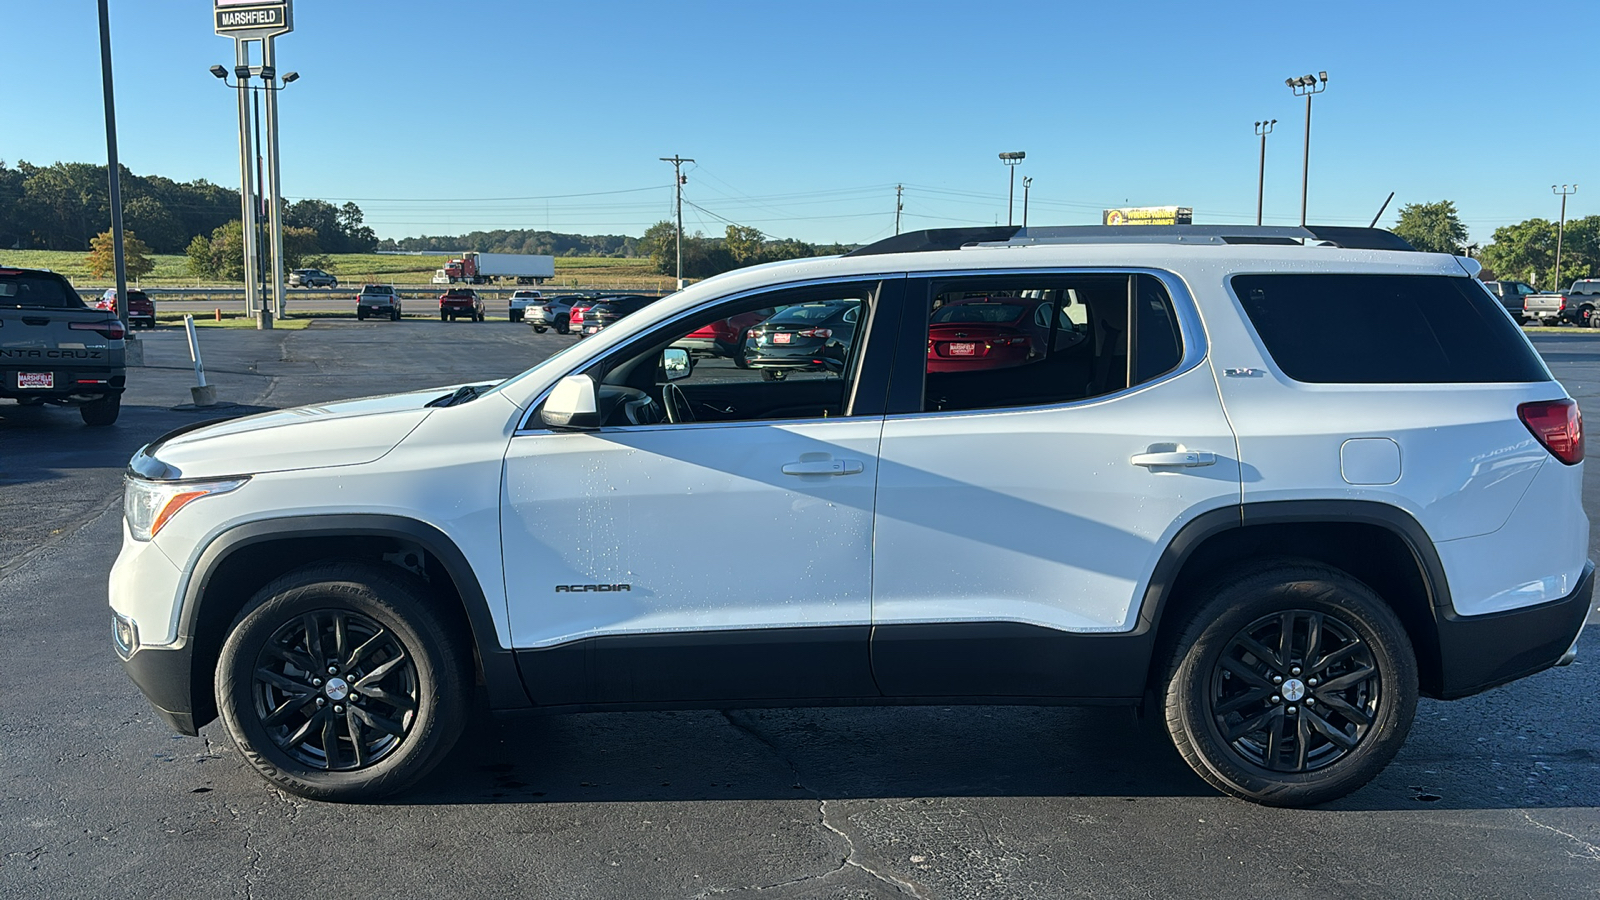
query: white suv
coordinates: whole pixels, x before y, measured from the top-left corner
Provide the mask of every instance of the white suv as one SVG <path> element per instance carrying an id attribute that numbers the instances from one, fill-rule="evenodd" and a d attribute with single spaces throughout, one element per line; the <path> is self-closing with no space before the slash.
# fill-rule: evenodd
<path id="1" fill-rule="evenodd" d="M 1183 757 L 1217 789 L 1262 803 L 1305 806 L 1341 796 L 1371 780 L 1404 741 L 1418 696 L 1459 698 L 1567 661 L 1591 602 L 1579 411 L 1466 260 L 1414 251 L 1386 231 L 1196 227 L 964 229 L 905 234 L 839 257 L 756 266 L 697 283 L 506 381 L 275 412 L 172 434 L 141 449 L 129 466 L 124 547 L 110 578 L 117 649 L 133 678 L 176 729 L 191 735 L 219 712 L 245 755 L 276 785 L 309 798 L 372 798 L 412 784 L 452 748 L 480 683 L 491 707 L 553 711 L 884 703 L 1137 704 L 1162 717 Z M 745 332 L 747 367 L 672 346 L 693 331 L 759 310 L 772 314 Z"/>

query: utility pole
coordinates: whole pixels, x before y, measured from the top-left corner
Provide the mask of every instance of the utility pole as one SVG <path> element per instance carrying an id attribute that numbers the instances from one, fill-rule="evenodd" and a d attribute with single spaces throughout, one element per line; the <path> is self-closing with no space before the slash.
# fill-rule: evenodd
<path id="1" fill-rule="evenodd" d="M 1560 224 L 1558 228 L 1558 248 L 1556 258 L 1556 266 L 1554 280 L 1550 290 L 1560 291 L 1561 275 L 1560 265 L 1564 235 L 1564 226 L 1566 198 L 1571 195 L 1576 193 L 1578 184 L 1552 186 L 1552 192 L 1562 197 L 1561 205 Z"/>
<path id="2" fill-rule="evenodd" d="M 120 191 L 120 166 L 117 146 L 108 9 L 108 0 L 99 0 L 98 7 L 105 121 L 107 138 L 109 190 L 114 250 L 115 279 L 117 295 L 117 315 L 124 327 L 124 332 L 131 335 L 131 330 L 127 328 L 128 320 L 124 237 Z"/>
<path id="3" fill-rule="evenodd" d="M 1027 229 L 1028 217 L 1029 195 L 1033 178 L 1030 176 L 1025 176 L 1023 180 L 1024 182 L 1024 198 L 1023 221 L 1023 228 Z"/>
<path id="4" fill-rule="evenodd" d="M 675 171 L 676 215 L 677 273 L 677 289 L 681 291 L 684 287 L 682 243 L 683 236 L 682 213 L 682 188 L 687 179 L 681 174 L 681 164 L 686 163 L 692 163 L 696 160 L 681 157 L 676 154 L 670 158 L 660 158 L 661 161 L 672 163 Z"/>
<path id="5" fill-rule="evenodd" d="M 1264 171 L 1266 144 L 1267 135 L 1271 133 L 1277 121 L 1276 119 L 1255 122 L 1255 134 L 1260 137 L 1260 161 L 1258 173 L 1258 202 L 1256 226 L 1260 227 L 1263 223 L 1264 181 Z"/>
<path id="6" fill-rule="evenodd" d="M 1309 151 L 1311 128 L 1311 103 L 1313 95 L 1326 91 L 1327 71 L 1322 71 L 1317 76 L 1309 75 L 1286 79 L 1286 84 L 1296 96 L 1304 96 L 1306 100 L 1306 123 L 1303 162 L 1301 228 L 1305 227 L 1307 218 L 1307 199 L 1309 163 Z"/>
<path id="7" fill-rule="evenodd" d="M 897 183 L 896 193 L 895 235 L 899 235 L 901 230 L 901 219 L 903 208 L 903 185 Z"/>

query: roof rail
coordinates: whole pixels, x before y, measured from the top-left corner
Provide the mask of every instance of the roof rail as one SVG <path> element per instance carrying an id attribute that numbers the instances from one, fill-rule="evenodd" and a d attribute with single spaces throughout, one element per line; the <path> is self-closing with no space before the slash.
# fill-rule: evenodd
<path id="1" fill-rule="evenodd" d="M 961 249 L 968 246 L 1013 247 L 1045 244 L 1100 243 L 1262 244 L 1281 245 L 1327 244 L 1346 249 L 1414 251 L 1414 247 L 1392 232 L 1375 228 L 1315 225 L 1311 226 L 1175 225 L 1167 226 L 1051 226 L 1031 228 L 1012 226 L 936 229 L 909 232 L 866 245 L 845 255 L 854 256 Z"/>

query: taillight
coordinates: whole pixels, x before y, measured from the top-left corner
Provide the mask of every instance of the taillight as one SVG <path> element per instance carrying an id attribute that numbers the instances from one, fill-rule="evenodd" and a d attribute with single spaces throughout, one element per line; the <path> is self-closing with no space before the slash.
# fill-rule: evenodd
<path id="1" fill-rule="evenodd" d="M 1574 465 L 1584 459 L 1584 439 L 1581 412 L 1576 402 L 1570 398 L 1561 400 L 1532 402 L 1519 405 L 1517 415 L 1534 436 L 1552 455 L 1565 464 Z"/>
<path id="2" fill-rule="evenodd" d="M 109 340 L 123 340 L 125 336 L 125 330 L 120 320 L 112 319 L 101 322 L 75 322 L 69 323 L 69 330 L 79 330 L 94 331 Z"/>
<path id="3" fill-rule="evenodd" d="M 832 329 L 819 327 L 804 329 L 796 332 L 797 336 L 808 338 L 819 338 L 826 339 L 832 337 Z"/>

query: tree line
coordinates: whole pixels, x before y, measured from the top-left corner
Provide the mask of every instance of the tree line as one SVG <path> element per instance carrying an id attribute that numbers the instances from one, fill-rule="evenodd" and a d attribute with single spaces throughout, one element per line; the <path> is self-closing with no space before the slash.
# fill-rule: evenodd
<path id="1" fill-rule="evenodd" d="M 107 166 L 59 162 L 42 168 L 23 161 L 11 166 L 0 160 L 0 248 L 91 251 L 94 237 L 104 231 L 111 217 Z M 182 183 L 160 176 L 141 176 L 119 167 L 124 228 L 137 233 L 151 253 L 184 254 L 198 237 L 210 238 L 231 222 L 237 227 L 240 216 L 240 192 L 201 179 Z M 323 200 L 309 199 L 282 205 L 282 219 L 286 228 L 306 229 L 315 234 L 315 253 L 369 252 L 379 243 L 372 229 L 363 224 L 363 213 L 354 202 L 336 206 Z"/>
<path id="2" fill-rule="evenodd" d="M 1493 233 L 1491 242 L 1472 253 L 1485 266 L 1481 277 L 1488 281 L 1497 278 L 1523 281 L 1545 289 L 1562 289 L 1578 279 L 1600 275 L 1600 214 L 1567 220 L 1563 236 L 1558 223 L 1538 217 L 1498 228 Z M 1467 231 L 1452 201 L 1445 200 L 1431 203 L 1409 204 L 1400 209 L 1399 223 L 1392 230 L 1420 250 L 1464 255 L 1468 252 Z M 1559 237 L 1561 272 L 1555 272 Z"/>
<path id="3" fill-rule="evenodd" d="M 633 257 L 637 255 L 639 239 L 622 235 L 580 235 L 528 229 L 476 231 L 456 236 L 447 235 L 410 237 L 397 240 L 385 239 L 377 243 L 377 250 L 423 252 L 456 253 L 465 250 L 501 253 L 517 253 L 556 256 L 619 257 Z"/>
<path id="4" fill-rule="evenodd" d="M 774 239 L 752 227 L 729 224 L 721 238 L 707 237 L 701 232 L 684 235 L 682 253 L 683 277 L 701 279 L 738 268 L 775 261 L 846 253 L 857 246 L 841 244 L 813 244 L 793 239 Z M 678 256 L 676 228 L 670 221 L 662 221 L 650 227 L 639 241 L 640 255 L 649 256 L 657 274 L 677 275 Z"/>

